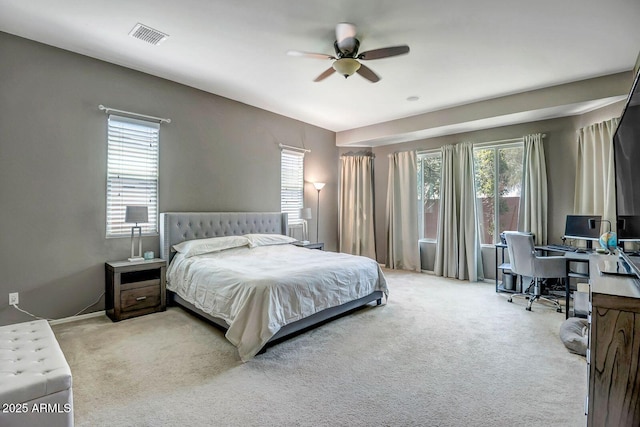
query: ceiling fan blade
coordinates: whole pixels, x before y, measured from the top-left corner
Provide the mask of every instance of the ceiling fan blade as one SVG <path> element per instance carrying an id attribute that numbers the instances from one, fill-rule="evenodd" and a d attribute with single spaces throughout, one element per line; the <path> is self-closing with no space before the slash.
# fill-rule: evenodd
<path id="1" fill-rule="evenodd" d="M 328 77 L 335 72 L 335 69 L 332 67 L 330 67 L 317 77 L 314 80 L 314 82 L 318 82 L 323 80 Z"/>
<path id="2" fill-rule="evenodd" d="M 408 45 L 398 45 L 400 46 L 395 46 L 377 49 L 372 50 L 364 52 L 358 55 L 358 59 L 367 60 L 379 59 L 389 57 L 396 56 L 409 53 L 410 49 Z"/>
<path id="3" fill-rule="evenodd" d="M 361 64 L 360 68 L 356 72 L 365 78 L 373 83 L 380 81 L 380 77 L 367 67 L 365 65 Z"/>
<path id="4" fill-rule="evenodd" d="M 289 50 L 286 54 L 290 56 L 305 57 L 317 59 L 332 59 L 330 60 L 336 59 L 335 57 L 330 55 L 317 53 L 305 52 L 301 51 Z"/>

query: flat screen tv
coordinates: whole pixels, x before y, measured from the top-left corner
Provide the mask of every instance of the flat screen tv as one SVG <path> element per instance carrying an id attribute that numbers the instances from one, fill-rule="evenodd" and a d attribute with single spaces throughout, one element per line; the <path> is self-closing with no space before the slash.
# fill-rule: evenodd
<path id="1" fill-rule="evenodd" d="M 618 233 L 629 238 L 627 231 L 624 229 L 626 221 L 630 217 L 640 216 L 640 87 L 638 83 L 638 77 L 640 73 L 637 73 L 619 123 L 613 138 L 616 196 L 616 209 Z M 621 247 L 620 255 L 640 279 L 640 257 L 630 257 Z"/>

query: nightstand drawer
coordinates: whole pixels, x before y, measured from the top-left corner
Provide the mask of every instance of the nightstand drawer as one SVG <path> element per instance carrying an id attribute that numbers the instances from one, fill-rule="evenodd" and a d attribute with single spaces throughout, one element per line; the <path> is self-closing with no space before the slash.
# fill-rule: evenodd
<path id="1" fill-rule="evenodd" d="M 153 279 L 130 283 L 124 283 L 120 285 L 121 292 L 128 291 L 141 288 L 154 287 L 159 288 L 161 280 L 159 279 Z"/>
<path id="2" fill-rule="evenodd" d="M 142 287 L 121 292 L 120 297 L 121 310 L 124 312 L 127 311 L 137 310 L 145 308 L 157 306 L 161 304 L 160 286 L 149 286 L 145 287 Z"/>

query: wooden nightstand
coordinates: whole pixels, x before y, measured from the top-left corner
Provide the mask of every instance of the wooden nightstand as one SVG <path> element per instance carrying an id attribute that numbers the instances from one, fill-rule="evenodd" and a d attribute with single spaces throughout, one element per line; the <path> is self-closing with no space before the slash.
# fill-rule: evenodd
<path id="1" fill-rule="evenodd" d="M 166 261 L 158 258 L 152 260 L 135 262 L 123 261 L 105 262 L 106 314 L 114 321 L 118 321 L 155 312 L 166 310 L 166 290 L 165 285 Z"/>
<path id="2" fill-rule="evenodd" d="M 323 242 L 311 243 L 304 244 L 301 242 L 294 242 L 293 244 L 297 246 L 303 247 L 309 249 L 315 249 L 324 250 L 324 244 Z"/>

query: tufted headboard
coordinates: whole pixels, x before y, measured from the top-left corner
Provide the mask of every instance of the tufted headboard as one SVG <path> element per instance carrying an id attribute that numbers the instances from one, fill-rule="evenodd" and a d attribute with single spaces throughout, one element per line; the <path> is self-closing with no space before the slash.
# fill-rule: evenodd
<path id="1" fill-rule="evenodd" d="M 171 247 L 186 240 L 253 233 L 276 234 L 287 235 L 287 214 L 278 212 L 166 212 L 160 214 L 160 257 L 169 263 L 173 255 Z"/>

